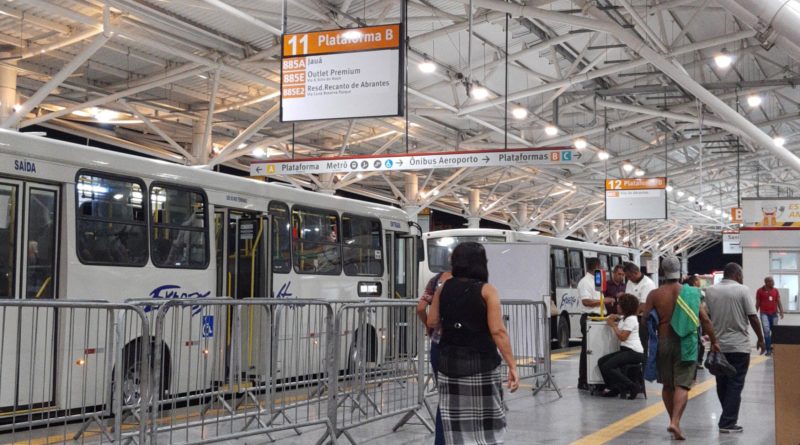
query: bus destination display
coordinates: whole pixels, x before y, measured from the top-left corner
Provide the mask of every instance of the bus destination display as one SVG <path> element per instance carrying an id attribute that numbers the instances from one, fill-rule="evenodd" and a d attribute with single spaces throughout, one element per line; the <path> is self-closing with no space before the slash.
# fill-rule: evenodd
<path id="1" fill-rule="evenodd" d="M 288 122 L 330 119 L 342 119 L 402 115 L 401 93 L 402 89 L 401 60 L 401 28 L 399 24 L 387 25 L 283 35 L 281 75 L 281 121 Z"/>

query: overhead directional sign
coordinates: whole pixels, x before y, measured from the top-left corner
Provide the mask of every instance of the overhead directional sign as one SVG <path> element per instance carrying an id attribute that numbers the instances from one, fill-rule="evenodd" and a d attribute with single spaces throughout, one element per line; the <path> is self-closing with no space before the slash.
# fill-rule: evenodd
<path id="1" fill-rule="evenodd" d="M 653 219 L 666 219 L 667 213 L 666 178 L 630 178 L 626 179 L 608 179 L 605 184 L 606 194 L 606 220 Z"/>
<path id="2" fill-rule="evenodd" d="M 250 176 L 261 176 L 305 174 L 365 172 L 374 171 L 392 171 L 473 167 L 509 167 L 516 166 L 553 167 L 576 163 L 583 157 L 582 153 L 575 149 L 562 147 L 520 149 L 466 151 L 448 152 L 381 155 L 350 156 L 331 158 L 309 158 L 297 160 L 265 161 L 251 163 Z"/>
<path id="3" fill-rule="evenodd" d="M 723 231 L 722 234 L 723 250 L 723 254 L 742 254 L 742 248 L 740 238 L 740 233 L 737 229 L 736 231 Z"/>
<path id="4" fill-rule="evenodd" d="M 402 27 L 398 24 L 387 25 L 283 35 L 281 74 L 281 120 L 285 122 L 385 116 L 396 116 L 402 114 L 401 94 L 403 86 L 401 45 L 402 39 Z"/>

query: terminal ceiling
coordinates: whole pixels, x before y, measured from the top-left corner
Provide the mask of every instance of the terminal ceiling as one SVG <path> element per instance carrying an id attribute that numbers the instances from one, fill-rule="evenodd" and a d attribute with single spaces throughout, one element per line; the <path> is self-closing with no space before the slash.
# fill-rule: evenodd
<path id="1" fill-rule="evenodd" d="M 293 125 L 279 122 L 279 43 L 283 0 L 7 0 L 0 2 L 0 41 L 4 66 L 17 69 L 17 105 L 27 105 L 11 127 L 25 131 L 40 125 L 187 165 L 247 169 L 251 161 L 295 157 L 532 147 L 567 146 L 582 138 L 588 143 L 580 163 L 557 169 L 485 168 L 418 171 L 419 196 L 406 195 L 406 173 L 347 175 L 300 175 L 280 179 L 297 187 L 348 192 L 411 208 L 427 207 L 561 236 L 632 245 L 649 250 L 697 253 L 718 241 L 721 230 L 731 227 L 727 214 L 741 196 L 786 196 L 796 193 L 799 162 L 794 154 L 800 145 L 797 82 L 800 78 L 795 52 L 783 45 L 778 30 L 760 28 L 730 0 L 660 0 L 526 1 L 474 0 L 470 30 L 470 0 L 408 0 L 408 140 L 405 117 L 311 122 Z M 286 30 L 294 32 L 399 22 L 402 15 L 400 0 L 289 0 Z M 669 176 L 669 220 L 606 223 L 603 208 L 604 178 L 634 177 L 639 169 L 644 176 Z M 466 96 L 469 83 L 489 89 L 487 99 Z M 720 67 L 716 59 L 723 51 L 732 58 L 729 67 Z M 480 190 L 480 206 L 469 206 L 470 191 Z M 425 73 L 417 67 L 420 62 L 433 62 L 436 71 Z M 755 125 L 748 127 L 730 117 L 731 111 Z M 551 137 L 544 129 L 555 124 L 559 133 Z M 772 144 L 776 136 L 784 139 L 783 148 Z"/>

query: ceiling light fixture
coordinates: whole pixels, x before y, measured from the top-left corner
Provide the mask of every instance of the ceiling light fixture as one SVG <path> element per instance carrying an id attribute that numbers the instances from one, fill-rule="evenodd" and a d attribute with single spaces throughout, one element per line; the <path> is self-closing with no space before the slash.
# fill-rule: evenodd
<path id="1" fill-rule="evenodd" d="M 646 172 L 642 169 L 641 168 L 637 168 L 634 173 L 636 175 L 634 176 L 640 177 L 644 176 Z"/>
<path id="2" fill-rule="evenodd" d="M 436 71 L 436 64 L 426 57 L 423 61 L 418 64 L 418 69 L 422 72 L 428 74 L 432 73 Z"/>
<path id="3" fill-rule="evenodd" d="M 470 88 L 470 96 L 477 100 L 483 100 L 489 97 L 489 92 L 486 88 L 476 84 Z"/>
<path id="4" fill-rule="evenodd" d="M 363 173 L 359 173 L 356 175 L 357 179 L 362 179 L 364 178 L 364 174 Z"/>
<path id="5" fill-rule="evenodd" d="M 690 195 L 690 196 L 687 197 L 687 200 L 690 202 L 694 202 L 696 198 L 695 197 Z"/>
<path id="6" fill-rule="evenodd" d="M 557 135 L 559 131 L 557 127 L 551 124 L 548 124 L 544 129 L 546 135 L 551 136 L 555 136 Z"/>
<path id="7" fill-rule="evenodd" d="M 780 136 L 777 136 L 773 138 L 773 142 L 776 146 L 781 147 L 783 147 L 784 146 L 786 141 L 785 138 L 784 138 Z"/>
<path id="8" fill-rule="evenodd" d="M 520 107 L 516 107 L 512 110 L 512 114 L 515 119 L 520 120 L 525 119 L 528 115 L 528 111 L 526 108 L 519 106 Z"/>
<path id="9" fill-rule="evenodd" d="M 673 191 L 673 187 L 671 185 L 667 185 L 666 187 L 666 191 L 668 192 L 672 192 Z"/>
<path id="10" fill-rule="evenodd" d="M 633 165 L 629 160 L 625 160 L 622 165 L 622 168 L 625 172 L 629 173 L 634 170 L 635 167 Z"/>
<path id="11" fill-rule="evenodd" d="M 93 116 L 97 121 L 103 123 L 107 123 L 113 121 L 117 117 L 117 113 L 113 111 L 104 109 L 98 109 L 96 113 Z"/>
<path id="12" fill-rule="evenodd" d="M 682 191 L 678 190 L 676 193 L 677 196 L 680 197 L 684 196 L 685 193 Z"/>
<path id="13" fill-rule="evenodd" d="M 261 158 L 265 156 L 266 154 L 265 150 L 259 147 L 252 150 L 251 154 L 256 157 Z"/>
<path id="14" fill-rule="evenodd" d="M 762 98 L 758 95 L 754 94 L 747 96 L 747 102 L 750 107 L 753 108 L 760 106 L 762 102 Z"/>
<path id="15" fill-rule="evenodd" d="M 724 69 L 730 67 L 733 61 L 733 59 L 724 47 L 719 54 L 714 57 L 715 64 L 720 68 Z"/>
<path id="16" fill-rule="evenodd" d="M 603 150 L 603 151 L 598 152 L 598 157 L 599 159 L 604 161 L 609 159 L 610 158 L 610 154 L 606 151 Z"/>
<path id="17" fill-rule="evenodd" d="M 579 138 L 574 140 L 574 147 L 579 150 L 584 149 L 586 148 L 588 144 L 585 138 Z"/>

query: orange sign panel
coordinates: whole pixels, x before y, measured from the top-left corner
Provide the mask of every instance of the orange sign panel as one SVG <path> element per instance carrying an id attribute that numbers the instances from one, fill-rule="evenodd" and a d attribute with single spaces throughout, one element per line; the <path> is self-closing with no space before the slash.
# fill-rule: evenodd
<path id="1" fill-rule="evenodd" d="M 360 51 L 379 49 L 399 48 L 401 41 L 400 24 L 323 31 L 295 34 L 287 34 L 283 36 L 283 57 L 290 57 Z"/>
<path id="2" fill-rule="evenodd" d="M 667 179 L 662 177 L 658 178 L 634 178 L 612 179 L 606 179 L 606 190 L 642 190 L 665 189 L 667 185 Z"/>

